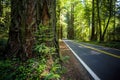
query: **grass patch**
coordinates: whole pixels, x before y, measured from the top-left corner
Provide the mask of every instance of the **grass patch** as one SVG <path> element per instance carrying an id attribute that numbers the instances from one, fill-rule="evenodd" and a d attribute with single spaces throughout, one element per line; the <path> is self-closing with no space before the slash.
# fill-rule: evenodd
<path id="1" fill-rule="evenodd" d="M 83 42 L 93 44 L 103 46 L 113 48 L 119 49 L 120 51 L 120 42 L 112 41 L 104 42 L 92 41 L 77 41 L 79 42 Z"/>

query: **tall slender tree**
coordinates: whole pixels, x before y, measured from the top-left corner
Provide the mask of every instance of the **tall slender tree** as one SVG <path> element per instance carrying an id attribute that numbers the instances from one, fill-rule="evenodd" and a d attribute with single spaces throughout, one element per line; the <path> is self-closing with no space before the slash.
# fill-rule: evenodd
<path id="1" fill-rule="evenodd" d="M 113 36 L 113 40 L 115 40 L 115 36 L 116 30 L 115 32 L 116 24 L 116 0 L 113 1 L 114 7 L 114 23 L 113 30 L 114 28 L 113 32 L 114 32 Z"/>
<path id="2" fill-rule="evenodd" d="M 102 37 L 101 26 L 101 22 L 100 11 L 100 7 L 99 3 L 100 5 L 100 0 L 97 0 L 96 4 L 97 2 L 97 14 L 98 20 L 99 32 L 99 38 L 101 41 Z"/>
<path id="3" fill-rule="evenodd" d="M 74 39 L 74 5 L 75 3 L 71 1 L 70 8 L 71 9 L 70 12 L 67 12 L 68 27 L 67 29 L 68 33 L 67 31 L 68 34 L 67 35 L 68 39 Z"/>
<path id="4" fill-rule="evenodd" d="M 108 19 L 104 30 L 102 36 L 101 41 L 104 41 L 104 38 L 108 27 L 112 16 L 112 8 L 113 10 L 112 4 L 112 0 L 110 0 L 108 1 L 109 5 L 108 8 L 109 12 L 108 10 L 109 14 Z"/>
<path id="5" fill-rule="evenodd" d="M 67 38 L 70 39 L 70 14 L 67 10 L 66 18 L 67 16 Z"/>
<path id="6" fill-rule="evenodd" d="M 71 38 L 72 39 L 74 39 L 74 3 L 71 3 L 71 23 L 70 21 L 71 25 L 71 32 L 69 33 L 72 33 Z"/>
<path id="7" fill-rule="evenodd" d="M 92 0 L 92 26 L 91 30 L 92 28 L 91 33 L 91 40 L 95 40 L 95 5 L 94 7 L 95 2 L 96 1 Z"/>
<path id="8" fill-rule="evenodd" d="M 3 8 L 2 4 L 2 0 L 0 0 L 0 18 L 2 16 Z"/>

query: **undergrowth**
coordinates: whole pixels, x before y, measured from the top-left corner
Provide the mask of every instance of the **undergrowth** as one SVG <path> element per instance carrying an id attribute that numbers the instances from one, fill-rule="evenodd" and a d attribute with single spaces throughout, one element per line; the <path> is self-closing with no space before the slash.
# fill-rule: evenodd
<path id="1" fill-rule="evenodd" d="M 27 62 L 22 62 L 18 60 L 17 62 L 17 60 L 11 61 L 13 60 L 8 60 L 0 61 L 0 73 L 1 77 L 0 75 L 0 80 L 51 80 L 49 79 L 59 80 L 61 75 L 62 73 L 63 75 L 63 72 L 61 68 L 62 68 L 60 64 L 59 65 L 57 61 L 53 63 L 48 73 L 44 73 L 43 75 L 43 73 L 47 67 L 47 60 L 43 59 L 42 60 L 37 58 L 33 58 L 26 61 Z"/>
<path id="2" fill-rule="evenodd" d="M 36 57 L 34 58 L 28 59 L 27 61 L 23 62 L 21 61 L 17 58 L 15 58 L 11 60 L 1 60 L 0 63 L 0 80 L 60 80 L 61 75 L 62 75 L 65 70 L 64 69 L 61 65 L 59 61 L 59 58 L 53 60 L 52 57 L 53 53 L 54 55 L 54 50 L 56 49 L 48 47 L 47 47 L 43 44 L 39 45 L 37 45 L 34 50 L 35 50 Z"/>
<path id="3" fill-rule="evenodd" d="M 6 60 L 0 59 L 0 80 L 60 80 L 61 76 L 65 71 L 65 68 L 61 66 L 60 61 L 60 58 L 53 58 L 53 57 L 56 53 L 56 48 L 54 47 L 49 47 L 44 44 L 45 43 L 40 43 L 39 38 L 36 40 L 36 44 L 34 46 L 33 52 L 35 56 L 32 58 L 25 61 L 24 62 L 18 59 L 19 58 L 14 58 L 10 60 Z M 67 58 L 65 57 L 63 58 L 61 58 L 61 60 L 65 61 Z M 35 35 L 39 35 L 38 33 Z"/>

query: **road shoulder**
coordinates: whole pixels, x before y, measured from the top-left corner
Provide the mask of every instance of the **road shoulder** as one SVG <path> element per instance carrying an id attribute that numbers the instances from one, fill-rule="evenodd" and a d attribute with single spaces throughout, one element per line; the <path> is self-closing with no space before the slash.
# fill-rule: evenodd
<path id="1" fill-rule="evenodd" d="M 63 41 L 60 41 L 60 50 L 61 56 L 69 56 L 69 58 L 67 62 L 63 62 L 62 65 L 68 70 L 63 74 L 62 79 L 63 80 L 90 80 L 90 77 L 87 72 L 75 57 L 71 51 L 65 44 Z"/>

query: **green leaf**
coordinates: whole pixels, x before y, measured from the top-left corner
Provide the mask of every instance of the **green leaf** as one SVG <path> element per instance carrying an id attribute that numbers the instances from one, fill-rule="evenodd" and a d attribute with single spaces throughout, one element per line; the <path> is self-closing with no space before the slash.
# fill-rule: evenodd
<path id="1" fill-rule="evenodd" d="M 60 75 L 52 73 L 48 74 L 45 78 L 45 80 L 56 79 L 60 78 Z"/>

